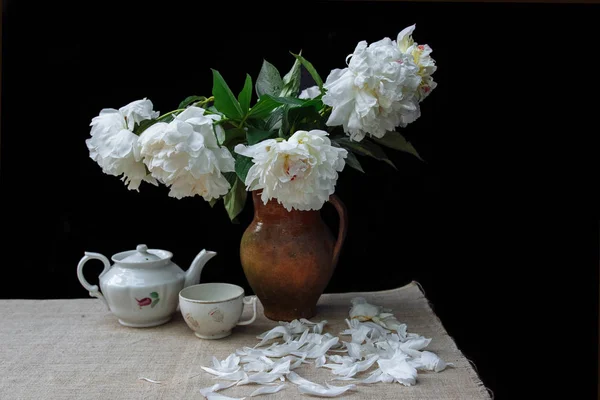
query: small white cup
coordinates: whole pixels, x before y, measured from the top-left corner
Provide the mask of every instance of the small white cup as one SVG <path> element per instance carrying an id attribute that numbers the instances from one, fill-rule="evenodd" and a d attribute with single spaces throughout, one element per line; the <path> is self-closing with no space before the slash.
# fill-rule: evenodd
<path id="1" fill-rule="evenodd" d="M 219 339 L 229 336 L 236 325 L 248 325 L 255 321 L 257 315 L 256 304 L 257 296 L 244 297 L 244 289 L 236 285 L 225 283 L 205 283 L 190 286 L 179 291 L 180 310 L 188 326 L 194 331 L 196 336 L 203 339 Z M 253 305 L 253 315 L 248 321 L 239 321 L 243 311 L 244 304 Z"/>

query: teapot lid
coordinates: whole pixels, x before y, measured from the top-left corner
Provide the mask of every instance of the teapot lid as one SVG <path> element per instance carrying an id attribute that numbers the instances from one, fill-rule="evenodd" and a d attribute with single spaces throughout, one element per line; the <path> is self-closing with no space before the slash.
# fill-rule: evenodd
<path id="1" fill-rule="evenodd" d="M 141 244 L 136 247 L 136 251 L 130 255 L 119 261 L 130 263 L 143 263 L 160 260 L 164 258 L 162 258 L 152 253 L 148 252 L 148 248 L 145 244 Z"/>

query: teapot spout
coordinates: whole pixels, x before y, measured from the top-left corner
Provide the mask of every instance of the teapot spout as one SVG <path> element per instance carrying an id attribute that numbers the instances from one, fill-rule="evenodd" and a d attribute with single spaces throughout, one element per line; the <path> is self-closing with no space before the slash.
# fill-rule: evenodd
<path id="1" fill-rule="evenodd" d="M 207 261 L 208 261 L 218 254 L 212 251 L 208 251 L 203 249 L 195 258 L 190 267 L 186 272 L 185 277 L 184 287 L 187 287 L 191 285 L 198 284 L 200 280 L 201 273 Z"/>

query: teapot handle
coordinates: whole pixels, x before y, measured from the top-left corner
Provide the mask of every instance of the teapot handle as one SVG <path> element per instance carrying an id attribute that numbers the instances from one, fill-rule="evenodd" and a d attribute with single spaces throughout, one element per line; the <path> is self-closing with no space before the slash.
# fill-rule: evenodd
<path id="1" fill-rule="evenodd" d="M 332 265 L 334 269 L 337 264 L 340 252 L 345 239 L 347 233 L 348 221 L 347 211 L 345 205 L 341 201 L 336 195 L 330 195 L 329 201 L 335 208 L 339 215 L 340 220 L 339 227 L 338 237 L 334 247 L 333 254 Z"/>
<path id="2" fill-rule="evenodd" d="M 96 285 L 90 285 L 85 278 L 82 271 L 85 263 L 90 260 L 95 259 L 101 260 L 104 264 L 104 268 L 102 272 L 98 277 L 102 277 L 111 267 L 109 260 L 102 254 L 89 252 L 85 252 L 83 257 L 80 261 L 77 267 L 77 275 L 80 282 L 85 289 L 89 291 L 90 296 L 99 298 L 103 301 L 109 311 L 111 310 L 106 300 L 99 290 L 99 287 Z"/>

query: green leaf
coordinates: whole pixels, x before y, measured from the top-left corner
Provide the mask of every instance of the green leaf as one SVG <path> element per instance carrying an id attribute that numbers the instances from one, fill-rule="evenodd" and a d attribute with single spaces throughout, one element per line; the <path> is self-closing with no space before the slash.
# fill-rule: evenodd
<path id="1" fill-rule="evenodd" d="M 290 97 L 273 96 L 267 95 L 262 96 L 266 97 L 271 99 L 277 103 L 281 105 L 301 106 L 305 104 L 306 100 Z"/>
<path id="2" fill-rule="evenodd" d="M 237 179 L 237 174 L 234 172 L 224 172 L 223 174 L 226 179 L 230 185 L 232 188 L 233 186 L 238 178 Z"/>
<path id="3" fill-rule="evenodd" d="M 252 158 L 248 157 L 235 153 L 235 159 L 236 157 L 235 165 L 235 169 L 236 173 L 241 180 L 245 182 L 248 171 L 253 164 Z"/>
<path id="4" fill-rule="evenodd" d="M 241 143 L 245 140 L 246 136 L 246 132 L 244 129 L 237 128 L 225 129 L 225 139 L 223 143 L 226 147 L 232 147 L 239 143 Z"/>
<path id="5" fill-rule="evenodd" d="M 248 119 L 261 119 L 265 118 L 270 115 L 273 110 L 283 105 L 288 105 L 296 107 L 304 105 L 305 101 L 295 98 L 287 97 L 283 97 L 273 96 L 265 94 L 261 97 L 256 105 L 252 108 L 248 114 Z"/>
<path id="6" fill-rule="evenodd" d="M 246 202 L 247 194 L 244 184 L 240 179 L 236 179 L 236 180 L 231 189 L 228 193 L 224 198 L 224 202 L 225 208 L 232 222 L 236 222 L 235 219 L 239 213 L 243 210 Z"/>
<path id="7" fill-rule="evenodd" d="M 246 134 L 248 145 L 253 145 L 262 141 L 268 138 L 272 137 L 276 135 L 276 133 L 277 132 L 260 130 L 252 127 L 248 127 L 248 130 Z"/>
<path id="8" fill-rule="evenodd" d="M 152 292 L 151 294 L 150 292 L 150 297 L 154 299 L 158 298 L 159 296 L 157 292 Z"/>
<path id="9" fill-rule="evenodd" d="M 238 101 L 219 72 L 213 69 L 213 86 L 212 93 L 215 99 L 214 103 L 216 108 L 230 119 L 241 120 L 244 114 Z"/>
<path id="10" fill-rule="evenodd" d="M 252 95 L 252 81 L 251 77 L 247 73 L 244 86 L 242 90 L 238 96 L 238 98 L 242 112 L 245 115 L 250 108 L 250 104 Z"/>
<path id="11" fill-rule="evenodd" d="M 293 56 L 305 67 L 312 77 L 319 88 L 323 91 L 323 82 L 321 78 L 312 64 L 299 54 L 296 54 L 292 53 Z"/>
<path id="12" fill-rule="evenodd" d="M 261 69 L 257 78 L 255 89 L 256 89 L 256 93 L 259 98 L 265 94 L 276 95 L 280 93 L 283 87 L 283 82 L 280 74 L 276 67 L 264 59 Z"/>
<path id="13" fill-rule="evenodd" d="M 285 105 L 282 109 L 282 121 L 281 126 L 279 130 L 279 137 L 285 138 L 289 137 L 289 133 L 291 128 L 291 124 L 289 118 L 290 105 Z"/>
<path id="14" fill-rule="evenodd" d="M 299 94 L 300 83 L 301 73 L 301 65 L 300 60 L 296 59 L 290 71 L 284 76 L 283 81 L 283 87 L 279 95 L 279 96 L 283 97 L 290 96 L 296 98 Z"/>
<path id="15" fill-rule="evenodd" d="M 147 119 L 149 120 L 144 120 L 134 126 L 134 130 L 133 131 L 136 135 L 140 135 L 148 128 L 158 122 L 156 119 Z M 167 122 L 166 119 L 160 122 Z"/>
<path id="16" fill-rule="evenodd" d="M 398 132 L 393 131 L 389 131 L 380 139 L 376 138 L 372 138 L 375 142 L 384 146 L 397 150 L 409 153 L 413 155 L 419 159 L 419 160 L 424 161 L 420 156 L 417 151 L 410 142 L 407 141 L 403 135 Z"/>
<path id="17" fill-rule="evenodd" d="M 295 107 L 289 109 L 287 118 L 289 133 L 292 134 L 299 130 L 309 130 L 321 128 L 322 119 L 317 109 L 309 105 L 306 107 L 303 106 Z"/>
<path id="18" fill-rule="evenodd" d="M 323 103 L 320 95 L 318 98 L 306 100 L 303 104 L 302 107 L 313 107 L 318 111 L 322 109 L 323 107 Z"/>
<path id="19" fill-rule="evenodd" d="M 271 112 L 282 104 L 275 100 L 269 95 L 263 95 L 259 100 L 255 106 L 251 108 L 248 114 L 248 119 L 254 118 L 255 119 L 261 119 L 265 118 L 270 115 Z"/>
<path id="20" fill-rule="evenodd" d="M 218 198 L 214 198 L 209 201 L 208 202 L 211 208 L 213 208 L 216 203 L 217 203 L 219 199 Z"/>
<path id="21" fill-rule="evenodd" d="M 346 160 L 345 160 L 347 165 L 351 167 L 363 173 L 364 173 L 364 171 L 361 165 L 356 157 L 353 153 L 349 151 Z"/>
<path id="22" fill-rule="evenodd" d="M 369 156 L 378 160 L 385 162 L 395 169 L 397 169 L 391 160 L 387 157 L 382 149 L 378 145 L 366 138 L 359 142 L 352 141 L 347 137 L 342 137 L 335 140 L 343 147 L 355 153 L 362 155 Z"/>
<path id="23" fill-rule="evenodd" d="M 152 301 L 151 306 L 151 308 L 154 308 L 159 301 L 159 299 L 154 299 L 156 300 Z"/>
<path id="24" fill-rule="evenodd" d="M 347 165 L 363 173 L 364 173 L 364 171 L 361 165 L 353 152 L 349 151 L 348 151 L 346 160 L 345 161 Z M 338 143 L 338 139 L 331 139 L 331 142 L 333 146 L 338 147 L 343 147 Z"/>
<path id="25" fill-rule="evenodd" d="M 283 116 L 283 110 L 282 108 L 278 108 L 272 112 L 267 120 L 266 120 L 264 128 L 266 130 L 270 130 L 274 129 L 278 122 L 280 122 Z"/>
<path id="26" fill-rule="evenodd" d="M 193 103 L 206 100 L 206 97 L 202 96 L 188 96 L 179 104 L 178 109 L 186 108 L 188 106 Z"/>

